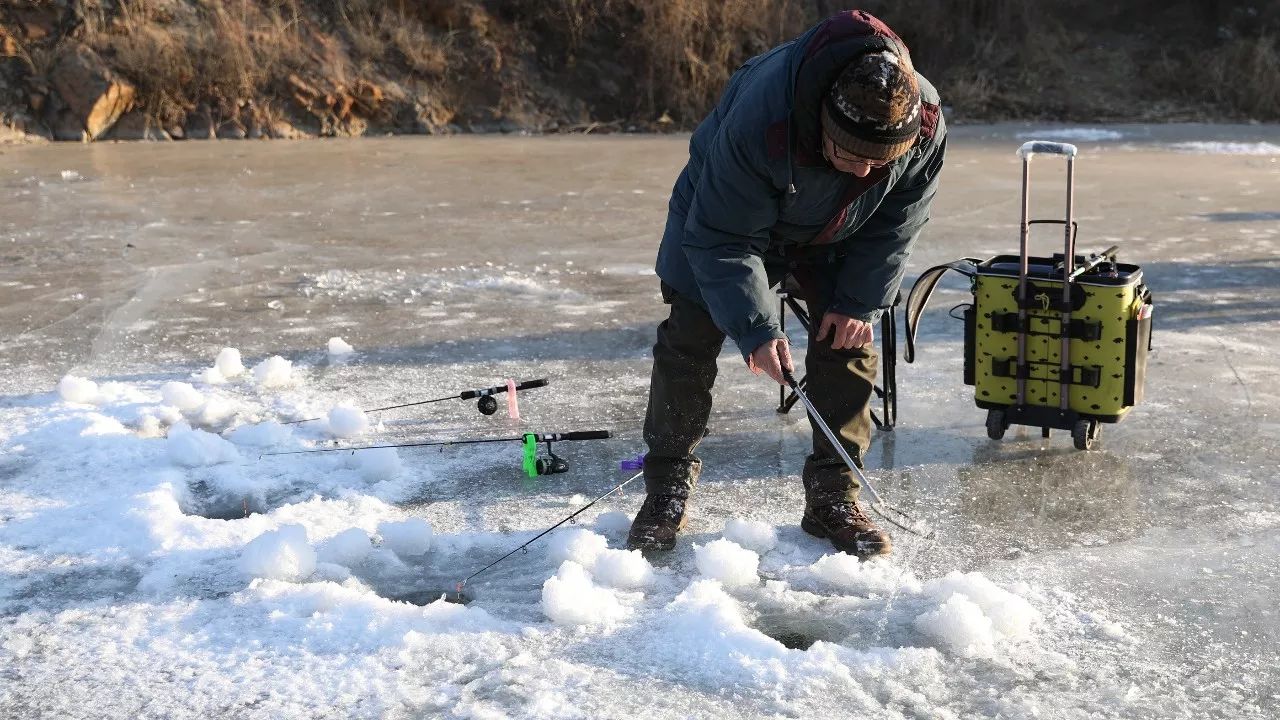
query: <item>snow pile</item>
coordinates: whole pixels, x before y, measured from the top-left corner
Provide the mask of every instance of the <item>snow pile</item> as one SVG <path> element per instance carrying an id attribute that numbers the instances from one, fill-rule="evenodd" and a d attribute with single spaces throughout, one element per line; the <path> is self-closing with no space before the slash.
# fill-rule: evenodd
<path id="1" fill-rule="evenodd" d="M 395 448 L 375 448 L 355 453 L 358 460 L 357 468 L 362 479 L 367 482 L 381 482 L 394 479 L 403 473 L 404 466 Z"/>
<path id="2" fill-rule="evenodd" d="M 765 522 L 736 519 L 736 518 L 728 521 L 724 527 L 723 537 L 741 546 L 761 554 L 765 553 L 776 547 L 778 538 L 774 527 Z"/>
<path id="3" fill-rule="evenodd" d="M 1119 140 L 1124 137 L 1123 133 L 1115 130 L 1100 128 L 1074 127 L 1066 128 L 1046 128 L 1017 134 L 1017 139 L 1083 142 L 1094 142 Z"/>
<path id="4" fill-rule="evenodd" d="M 99 396 L 99 388 L 96 382 L 77 376 L 68 374 L 59 381 L 56 388 L 59 395 L 64 401 L 72 403 L 91 404 L 95 403 Z"/>
<path id="5" fill-rule="evenodd" d="M 626 590 L 637 590 L 651 585 L 655 577 L 652 566 L 639 550 L 630 550 L 608 549 L 596 556 L 594 564 L 591 569 L 593 574 L 601 583 L 617 589 Z"/>
<path id="6" fill-rule="evenodd" d="M 222 463 L 233 462 L 239 459 L 239 453 L 231 443 L 217 435 L 198 429 L 193 429 L 185 423 L 180 423 L 170 428 L 166 444 L 166 451 L 169 458 L 175 464 L 191 468 L 208 466 Z"/>
<path id="7" fill-rule="evenodd" d="M 292 382 L 292 363 L 279 355 L 270 357 L 255 365 L 252 372 L 255 381 L 261 388 L 273 388 L 289 386 Z"/>
<path id="8" fill-rule="evenodd" d="M 919 615 L 913 623 L 916 629 L 938 641 L 951 650 L 963 656 L 988 657 L 994 652 L 995 636 L 992 623 L 979 606 L 961 594 L 955 594 L 934 610 Z"/>
<path id="9" fill-rule="evenodd" d="M 594 583 L 590 574 L 582 565 L 572 561 L 565 561 L 560 567 L 556 574 L 544 582 L 542 593 L 542 607 L 545 614 L 553 623 L 564 625 L 606 625 L 627 618 L 631 613 L 631 609 L 622 603 L 615 592 L 598 586 Z"/>
<path id="10" fill-rule="evenodd" d="M 291 581 L 303 580 L 315 571 L 317 559 L 315 552 L 308 543 L 306 530 L 302 525 L 290 524 L 262 534 L 247 544 L 241 552 L 240 568 L 252 577 Z"/>
<path id="11" fill-rule="evenodd" d="M 349 568 L 358 565 L 373 551 L 372 543 L 367 533 L 359 528 L 350 528 L 330 538 L 321 545 L 318 552 L 318 557 L 322 562 L 334 564 Z"/>
<path id="12" fill-rule="evenodd" d="M 245 372 L 240 351 L 235 348 L 223 348 L 215 358 L 214 367 L 222 377 L 228 379 L 233 378 Z"/>
<path id="13" fill-rule="evenodd" d="M 197 409 L 205 403 L 205 397 L 189 383 L 171 381 L 165 383 L 161 388 L 161 395 L 164 403 L 185 412 Z"/>
<path id="14" fill-rule="evenodd" d="M 1240 142 L 1205 142 L 1184 142 L 1171 144 L 1168 148 L 1176 152 L 1192 154 L 1235 155 L 1252 155 L 1263 156 L 1280 155 L 1280 145 L 1267 142 L 1256 142 L 1252 143 Z"/>
<path id="15" fill-rule="evenodd" d="M 235 348 L 223 348 L 216 357 L 213 366 L 193 374 L 192 379 L 204 384 L 213 385 L 225 384 L 229 379 L 240 375 L 246 371 L 239 350 Z"/>
<path id="16" fill-rule="evenodd" d="M 591 568 L 600 554 L 606 551 L 609 542 L 603 536 L 582 528 L 573 528 L 553 534 L 548 544 L 548 554 L 557 564 L 571 561 L 585 568 Z"/>
<path id="17" fill-rule="evenodd" d="M 962 573 L 954 571 L 945 576 L 926 582 L 922 590 L 926 596 L 943 602 L 936 608 L 920 615 L 913 622 L 916 628 L 962 656 L 990 656 L 998 640 L 1016 641 L 1028 638 L 1032 630 L 1043 618 L 1024 598 L 1001 588 L 980 573 Z"/>
<path id="18" fill-rule="evenodd" d="M 337 358 L 349 355 L 354 352 L 354 348 L 340 337 L 333 337 L 328 340 L 327 351 L 330 358 Z"/>
<path id="19" fill-rule="evenodd" d="M 240 409 L 240 403 L 221 397 L 211 397 L 194 410 L 183 413 L 194 424 L 204 426 L 220 426 L 235 416 Z"/>
<path id="20" fill-rule="evenodd" d="M 370 428 L 370 423 L 364 411 L 349 403 L 343 403 L 331 408 L 327 416 L 328 428 L 330 434 L 338 438 L 349 438 L 364 434 Z"/>
<path id="21" fill-rule="evenodd" d="M 727 539 L 721 538 L 705 545 L 694 545 L 696 565 L 702 575 L 717 580 L 729 587 L 752 585 L 757 582 L 759 556 L 753 551 L 745 548 Z"/>
<path id="22" fill-rule="evenodd" d="M 594 522 L 594 526 L 598 532 L 613 535 L 627 534 L 629 531 L 632 520 L 630 516 L 620 511 L 608 511 L 597 516 Z"/>
<path id="23" fill-rule="evenodd" d="M 852 555 L 839 553 L 824 556 L 808 568 L 812 574 L 827 585 L 848 592 L 861 595 L 880 594 L 890 594 L 901 587 L 913 592 L 920 592 L 920 584 L 909 571 L 896 567 L 889 559 L 881 557 L 863 561 Z"/>
<path id="24" fill-rule="evenodd" d="M 269 448 L 289 442 L 293 437 L 293 428 L 274 421 L 266 421 L 237 427 L 227 435 L 227 439 L 237 445 L 248 446 L 256 448 Z"/>
<path id="25" fill-rule="evenodd" d="M 391 522 L 384 522 L 378 525 L 377 530 L 382 539 L 383 546 L 389 548 L 398 556 L 406 558 L 420 556 L 428 552 L 431 546 L 434 532 L 431 524 L 422 518 L 413 517 L 403 521 Z"/>
<path id="26" fill-rule="evenodd" d="M 748 625 L 740 604 L 727 593 L 718 581 L 702 579 L 694 581 L 665 608 L 658 627 L 651 635 L 656 647 L 652 648 L 657 662 L 685 667 L 692 673 L 705 678 L 721 678 L 731 681 L 748 666 L 745 674 L 749 676 L 765 671 L 768 661 L 782 659 L 790 652 L 778 642 Z"/>

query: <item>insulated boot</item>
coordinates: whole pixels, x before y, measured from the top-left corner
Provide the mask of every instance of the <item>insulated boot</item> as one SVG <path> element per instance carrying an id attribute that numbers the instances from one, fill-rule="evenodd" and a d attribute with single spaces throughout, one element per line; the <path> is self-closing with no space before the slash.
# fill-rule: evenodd
<path id="1" fill-rule="evenodd" d="M 828 539 L 836 549 L 863 559 L 889 553 L 892 547 L 890 538 L 887 533 L 877 527 L 856 502 L 840 502 L 832 504 L 806 507 L 801 524 L 803 530 L 813 536 Z"/>
<path id="2" fill-rule="evenodd" d="M 677 535 L 687 524 L 687 498 L 670 495 L 648 494 L 643 503 L 631 526 L 627 543 L 627 549 L 646 551 L 669 551 L 674 548 Z"/>

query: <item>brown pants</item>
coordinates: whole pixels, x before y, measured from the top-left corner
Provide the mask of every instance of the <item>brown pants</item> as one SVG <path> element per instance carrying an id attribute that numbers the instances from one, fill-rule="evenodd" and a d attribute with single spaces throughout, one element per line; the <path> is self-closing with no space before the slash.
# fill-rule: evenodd
<path id="1" fill-rule="evenodd" d="M 702 462 L 693 452 L 704 437 L 712 403 L 711 391 L 717 374 L 717 359 L 726 337 L 703 307 L 663 285 L 663 298 L 670 306 L 670 317 L 658 326 L 644 434 L 649 450 L 645 458 L 644 471 L 647 493 L 688 497 L 698 479 Z M 877 354 L 872 346 L 847 350 L 832 350 L 829 336 L 822 344 L 814 340 L 830 295 L 819 288 L 817 300 L 806 303 L 814 323 L 806 353 L 807 394 L 850 455 L 860 463 L 869 444 L 871 427 L 869 403 L 877 373 Z M 813 454 L 806 460 L 802 473 L 808 505 L 816 506 L 856 500 L 860 486 L 855 476 L 848 470 L 819 428 L 813 426 Z"/>

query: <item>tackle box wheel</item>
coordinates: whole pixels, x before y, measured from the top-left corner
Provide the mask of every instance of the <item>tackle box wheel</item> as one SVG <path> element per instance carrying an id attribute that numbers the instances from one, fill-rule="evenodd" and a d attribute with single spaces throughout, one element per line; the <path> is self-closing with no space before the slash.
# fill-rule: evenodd
<path id="1" fill-rule="evenodd" d="M 1004 411 L 999 409 L 990 409 L 987 416 L 986 425 L 988 437 L 994 440 L 998 440 L 1002 439 L 1008 426 L 1005 417 Z"/>
<path id="2" fill-rule="evenodd" d="M 1100 434 L 1101 427 L 1099 421 L 1088 419 L 1081 419 L 1076 422 L 1072 431 L 1072 435 L 1075 447 L 1080 450 L 1091 450 Z"/>

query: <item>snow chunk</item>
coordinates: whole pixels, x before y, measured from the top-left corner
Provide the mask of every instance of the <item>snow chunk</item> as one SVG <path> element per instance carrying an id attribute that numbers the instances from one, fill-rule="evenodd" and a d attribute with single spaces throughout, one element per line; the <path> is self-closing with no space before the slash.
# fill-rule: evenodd
<path id="1" fill-rule="evenodd" d="M 607 624 L 626 618 L 632 611 L 621 603 L 615 593 L 607 589 L 596 586 L 587 570 L 576 562 L 566 561 L 560 567 L 557 574 L 544 582 L 542 594 L 542 606 L 545 614 L 552 622 L 563 625 L 586 625 Z"/>
<path id="2" fill-rule="evenodd" d="M 335 437 L 343 438 L 354 437 L 365 433 L 371 425 L 364 411 L 348 403 L 344 403 L 333 407 L 328 414 L 328 430 Z"/>
<path id="3" fill-rule="evenodd" d="M 744 548 L 728 539 L 720 538 L 706 545 L 694 545 L 697 568 L 703 575 L 719 581 L 728 586 L 742 586 L 755 584 L 758 579 L 758 567 L 759 557 L 754 551 Z"/>
<path id="4" fill-rule="evenodd" d="M 334 564 L 349 568 L 359 564 L 372 552 L 372 544 L 369 537 L 365 531 L 359 528 L 350 528 L 332 537 L 320 546 L 318 557 L 322 562 Z"/>
<path id="5" fill-rule="evenodd" d="M 65 402 L 92 404 L 99 398 L 99 389 L 96 382 L 77 376 L 68 374 L 59 381 L 56 388 L 59 395 Z"/>
<path id="6" fill-rule="evenodd" d="M 264 448 L 271 447 L 288 442 L 293 436 L 293 428 L 273 421 L 267 421 L 259 423 L 239 426 L 230 432 L 227 439 L 236 444 L 258 448 Z"/>
<path id="7" fill-rule="evenodd" d="M 620 511 L 610 511 L 601 514 L 595 518 L 594 525 L 595 529 L 599 532 L 609 534 L 620 534 L 629 532 L 631 521 L 631 517 Z"/>
<path id="8" fill-rule="evenodd" d="M 433 540 L 433 529 L 430 523 L 424 519 L 415 517 L 403 521 L 393 522 L 384 522 L 378 525 L 378 533 L 382 538 L 384 546 L 389 548 L 397 555 L 403 557 L 421 556 L 429 550 Z"/>
<path id="9" fill-rule="evenodd" d="M 235 348 L 223 348 L 216 357 L 214 367 L 223 378 L 227 379 L 235 377 L 245 372 L 240 351 Z"/>
<path id="10" fill-rule="evenodd" d="M 960 594 L 977 605 L 990 621 L 994 631 L 1009 638 L 1021 638 L 1029 635 L 1032 627 L 1041 620 L 1041 615 L 1024 598 L 1004 590 L 980 573 L 962 573 L 954 571 L 941 578 L 926 582 L 924 589 L 927 594 L 939 600 Z"/>
<path id="11" fill-rule="evenodd" d="M 161 395 L 164 403 L 183 411 L 194 410 L 205 403 L 205 397 L 189 383 L 171 381 L 164 384 L 161 388 Z"/>
<path id="12" fill-rule="evenodd" d="M 739 603 L 727 594 L 719 581 L 702 579 L 694 581 L 667 606 L 658 621 L 659 627 L 650 635 L 661 644 L 651 650 L 666 665 L 690 669 L 701 677 L 718 679 L 726 683 L 734 682 L 745 673 L 749 678 L 765 667 L 765 662 L 782 658 L 790 652 L 780 643 L 748 625 Z"/>
<path id="13" fill-rule="evenodd" d="M 171 427 L 166 443 L 166 451 L 171 461 L 182 466 L 194 468 L 239 460 L 239 453 L 233 445 L 219 436 L 202 430 L 193 429 L 185 423 L 180 423 Z"/>
<path id="14" fill-rule="evenodd" d="M 777 535 L 773 526 L 763 522 L 737 519 L 731 519 L 724 528 L 723 536 L 727 539 L 758 553 L 766 553 L 777 545 Z"/>
<path id="15" fill-rule="evenodd" d="M 224 384 L 228 381 L 216 367 L 212 367 L 192 374 L 191 379 L 197 382 L 209 385 L 219 385 Z"/>
<path id="16" fill-rule="evenodd" d="M 237 402 L 218 397 L 211 397 L 196 409 L 185 414 L 193 423 L 206 426 L 218 425 L 233 417 L 240 409 Z"/>
<path id="17" fill-rule="evenodd" d="M 291 581 L 303 580 L 315 571 L 317 560 L 315 552 L 308 543 L 306 530 L 302 525 L 291 524 L 282 526 L 278 529 L 264 533 L 248 543 L 241 552 L 240 568 L 252 577 Z"/>
<path id="18" fill-rule="evenodd" d="M 831 586 L 860 595 L 866 595 L 874 593 L 892 593 L 898 586 L 905 586 L 919 592 L 919 584 L 914 575 L 896 567 L 888 560 L 880 557 L 861 562 L 857 557 L 848 554 L 838 553 L 824 556 L 808 568 L 813 575 Z"/>
<path id="19" fill-rule="evenodd" d="M 608 540 L 603 536 L 582 528 L 572 528 L 554 534 L 548 544 L 548 555 L 556 562 L 562 563 L 571 561 L 586 568 L 593 567 L 599 555 L 607 550 Z"/>
<path id="20" fill-rule="evenodd" d="M 395 448 L 376 448 L 359 452 L 359 472 L 362 479 L 367 482 L 379 482 L 393 479 L 397 477 L 403 472 L 404 466 Z"/>
<path id="21" fill-rule="evenodd" d="M 354 353 L 354 348 L 340 337 L 333 337 L 328 340 L 327 350 L 329 357 L 340 357 Z"/>
<path id="22" fill-rule="evenodd" d="M 648 586 L 653 582 L 654 576 L 652 565 L 645 559 L 640 551 L 636 550 L 631 551 L 614 549 L 608 549 L 596 556 L 592 572 L 601 583 L 621 590 L 633 590 Z"/>
<path id="23" fill-rule="evenodd" d="M 977 604 L 961 594 L 955 594 L 935 610 L 922 614 L 915 619 L 914 625 L 917 630 L 939 641 L 952 650 L 964 656 L 990 656 L 993 650 L 995 638 L 991 621 Z"/>
<path id="24" fill-rule="evenodd" d="M 284 387 L 292 383 L 292 363 L 279 355 L 274 355 L 257 364 L 252 371 L 255 381 L 262 388 Z"/>

